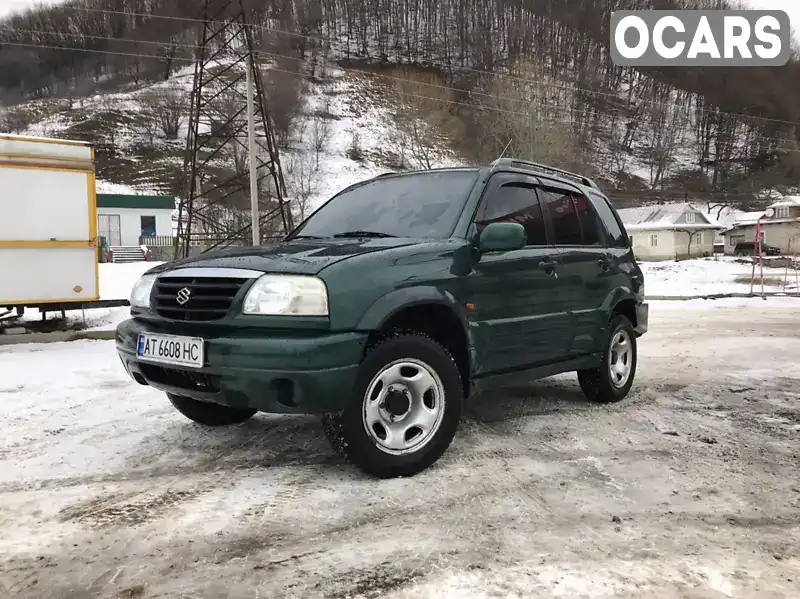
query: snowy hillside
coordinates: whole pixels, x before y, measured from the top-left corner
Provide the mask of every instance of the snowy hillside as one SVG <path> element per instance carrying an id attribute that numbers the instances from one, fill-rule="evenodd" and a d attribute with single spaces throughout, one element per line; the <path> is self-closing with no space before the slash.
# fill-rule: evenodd
<path id="1" fill-rule="evenodd" d="M 420 167 L 409 151 L 408 133 L 397 125 L 400 98 L 386 85 L 377 85 L 367 76 L 324 65 L 322 77 L 303 78 L 299 94 L 299 109 L 292 116 L 287 141 L 280 154 L 288 193 L 302 215 L 307 215 L 336 192 L 358 181 L 388 171 Z M 9 109 L 13 121 L 30 123 L 14 132 L 26 135 L 89 139 L 101 146 L 98 156 L 98 191 L 102 193 L 165 193 L 179 195 L 188 119 L 188 100 L 193 80 L 193 66 L 178 71 L 167 81 L 139 86 L 130 85 L 124 90 L 58 100 L 47 99 L 29 102 Z M 445 166 L 459 163 L 459 157 L 442 142 L 440 147 L 432 141 L 431 166 Z M 153 111 L 180 126 L 168 136 L 158 119 L 153 117 Z M 269 74 L 271 64 L 264 64 L 265 77 Z M 180 115 L 169 113 L 181 106 Z"/>
<path id="2" fill-rule="evenodd" d="M 290 195 L 305 213 L 346 183 L 380 171 L 434 166 L 454 161 L 486 163 L 503 154 L 579 170 L 599 181 L 619 207 L 633 207 L 644 201 L 703 201 L 721 197 L 739 209 L 760 209 L 767 190 L 779 195 L 797 186 L 797 136 L 800 60 L 779 69 L 700 69 L 639 70 L 617 66 L 608 57 L 607 18 L 609 11 L 631 6 L 622 0 L 581 2 L 580 17 L 570 3 L 529 3 L 515 8 L 500 0 L 480 0 L 465 13 L 460 0 L 426 0 L 410 6 L 315 0 L 278 6 L 267 0 L 248 2 L 248 21 L 258 33 L 253 44 L 270 75 L 265 88 L 276 127 L 283 130 L 278 143 Z M 175 107 L 186 104 L 202 15 L 197 3 L 168 0 L 81 0 L 14 17 L 0 33 L 0 99 L 8 108 L 7 115 L 0 114 L 0 130 L 76 137 L 97 142 L 101 190 L 155 191 L 176 194 L 182 188 L 186 109 L 175 121 Z M 213 165 L 240 175 L 245 164 L 240 153 Z M 248 199 L 241 194 L 231 202 L 241 212 Z M 14 9 L 27 7 L 27 1 L 14 0 Z M 651 0 L 633 2 L 648 9 Z M 34 97 L 50 99 L 24 103 Z"/>

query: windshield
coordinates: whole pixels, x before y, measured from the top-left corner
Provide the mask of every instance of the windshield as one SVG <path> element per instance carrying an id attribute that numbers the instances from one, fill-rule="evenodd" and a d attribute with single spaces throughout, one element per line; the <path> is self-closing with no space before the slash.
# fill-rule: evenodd
<path id="1" fill-rule="evenodd" d="M 445 238 L 450 236 L 462 211 L 467 198 L 478 177 L 478 169 L 461 170 L 430 171 L 379 178 L 341 193 L 329 200 L 289 237 L 386 236 L 421 238 Z"/>

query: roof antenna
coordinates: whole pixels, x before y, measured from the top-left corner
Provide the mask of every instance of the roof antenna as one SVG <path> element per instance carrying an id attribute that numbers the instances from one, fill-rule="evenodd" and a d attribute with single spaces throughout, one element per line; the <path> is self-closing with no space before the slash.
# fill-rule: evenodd
<path id="1" fill-rule="evenodd" d="M 510 138 L 508 142 L 504 148 L 501 154 L 496 161 L 498 161 L 504 157 L 505 153 L 512 142 L 514 138 Z"/>

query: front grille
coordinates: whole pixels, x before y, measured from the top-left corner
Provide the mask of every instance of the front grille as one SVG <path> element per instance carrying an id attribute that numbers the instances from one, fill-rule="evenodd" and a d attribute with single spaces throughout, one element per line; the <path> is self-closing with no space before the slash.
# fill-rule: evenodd
<path id="1" fill-rule="evenodd" d="M 235 297 L 247 280 L 239 278 L 205 277 L 170 277 L 157 279 L 152 293 L 151 300 L 154 311 L 160 316 L 176 320 L 187 321 L 211 321 L 223 318 L 229 311 Z M 188 290 L 188 300 L 182 306 L 179 302 L 179 295 L 184 289 Z"/>
<path id="2" fill-rule="evenodd" d="M 210 375 L 196 372 L 173 369 L 155 365 L 140 363 L 139 367 L 145 378 L 156 383 L 188 390 L 192 390 L 210 392 L 218 392 L 220 388 L 220 377 L 216 375 Z"/>

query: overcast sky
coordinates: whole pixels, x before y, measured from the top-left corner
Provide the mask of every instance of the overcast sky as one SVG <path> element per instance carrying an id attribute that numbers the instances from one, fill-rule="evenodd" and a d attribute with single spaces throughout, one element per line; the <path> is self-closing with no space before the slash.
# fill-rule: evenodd
<path id="1" fill-rule="evenodd" d="M 753 9 L 779 10 L 783 10 L 789 14 L 794 32 L 795 39 L 800 43 L 800 0 L 741 0 L 742 3 Z"/>
<path id="2" fill-rule="evenodd" d="M 741 0 L 744 4 L 756 9 L 779 9 L 784 10 L 790 15 L 796 39 L 800 42 L 800 0 Z M 34 5 L 58 3 L 63 0 L 0 0 L 0 18 L 9 14 Z"/>
<path id="3" fill-rule="evenodd" d="M 51 4 L 62 0 L 0 0 L 0 17 L 6 16 L 9 14 L 23 10 L 32 6 L 44 4 Z"/>

